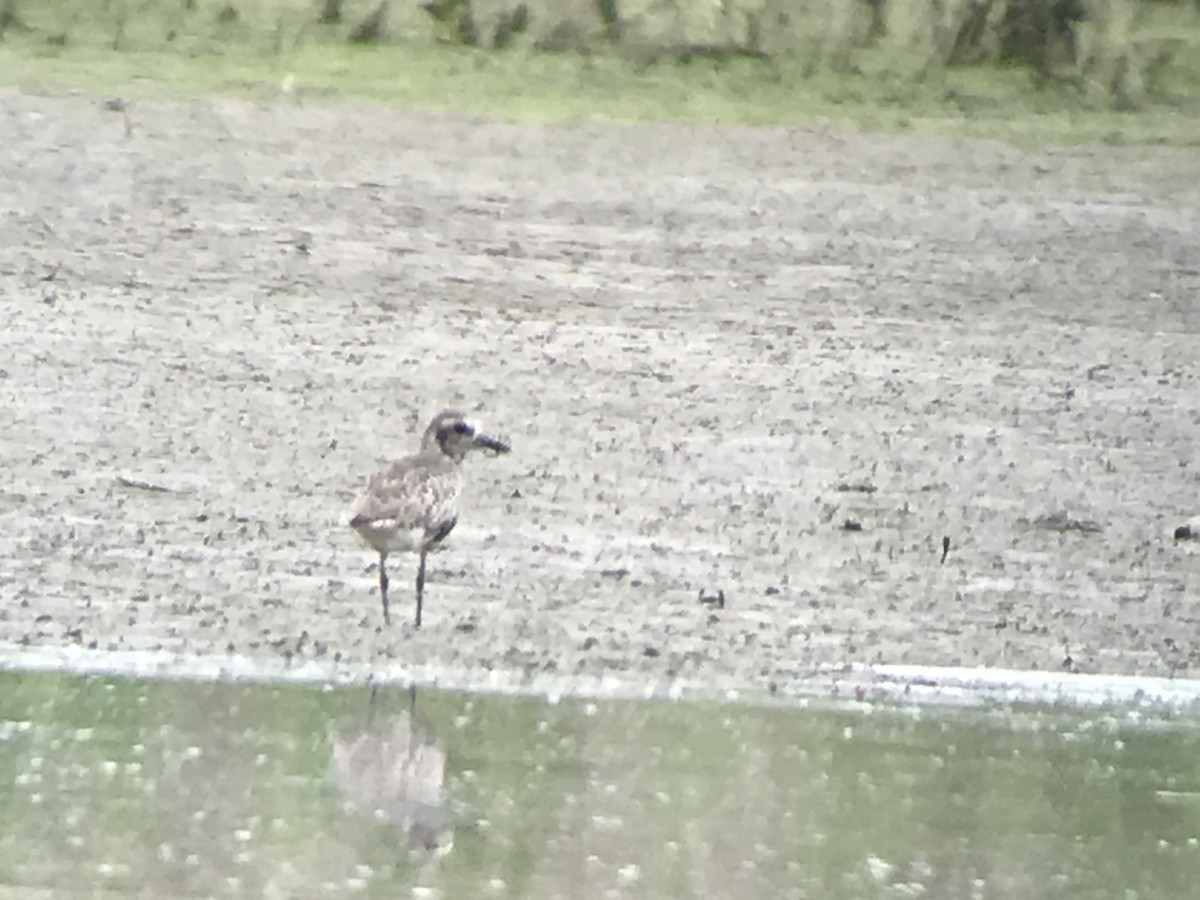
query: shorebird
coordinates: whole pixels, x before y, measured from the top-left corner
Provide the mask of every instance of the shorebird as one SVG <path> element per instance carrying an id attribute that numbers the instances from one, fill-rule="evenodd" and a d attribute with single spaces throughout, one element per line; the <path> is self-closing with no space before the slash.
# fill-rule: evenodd
<path id="1" fill-rule="evenodd" d="M 415 628 L 421 625 L 427 552 L 446 539 L 457 523 L 457 502 L 461 489 L 460 463 L 472 450 L 482 450 L 497 454 L 510 452 L 506 441 L 478 432 L 458 411 L 446 410 L 436 415 L 425 430 L 418 453 L 398 460 L 371 477 L 353 508 L 349 523 L 365 544 L 379 553 L 379 582 L 384 621 L 390 623 L 386 561 L 390 552 L 415 552 L 419 554 L 416 588 Z"/>
<path id="2" fill-rule="evenodd" d="M 1174 534 L 1175 541 L 1184 540 L 1200 540 L 1200 516 L 1195 516 L 1190 519 L 1175 529 Z"/>

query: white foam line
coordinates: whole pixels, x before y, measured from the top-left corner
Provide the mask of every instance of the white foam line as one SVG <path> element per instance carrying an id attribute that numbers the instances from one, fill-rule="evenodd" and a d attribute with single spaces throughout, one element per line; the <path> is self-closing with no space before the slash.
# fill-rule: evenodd
<path id="1" fill-rule="evenodd" d="M 676 679 L 642 681 L 612 677 L 570 677 L 548 673 L 532 677 L 490 671 L 481 679 L 476 673 L 439 666 L 376 665 L 315 660 L 296 662 L 235 656 L 201 656 L 163 651 L 104 651 L 79 648 L 18 648 L 0 646 L 0 670 L 174 680 L 276 683 L 341 686 L 360 684 L 416 685 L 451 691 L 543 697 L 552 703 L 562 699 L 655 700 L 683 699 L 733 701 L 762 704 L 826 701 L 838 704 L 878 701 L 901 704 L 967 706 L 1002 704 L 1036 704 L 1088 709 L 1121 707 L 1168 713 L 1200 714 L 1200 680 L 1073 674 L 1014 670 L 896 665 L 840 666 L 814 670 L 806 677 L 780 686 L 777 694 L 739 689 L 731 679 L 728 684 Z"/>
<path id="2" fill-rule="evenodd" d="M 878 690 L 894 696 L 919 702 L 1018 703 L 1050 704 L 1084 708 L 1124 706 L 1146 707 L 1176 712 L 1200 713 L 1200 680 L 1137 676 L 1058 673 L 1002 669 L 979 669 L 956 667 L 929 667 L 902 665 L 879 665 L 864 669 L 870 674 L 872 693 Z"/>

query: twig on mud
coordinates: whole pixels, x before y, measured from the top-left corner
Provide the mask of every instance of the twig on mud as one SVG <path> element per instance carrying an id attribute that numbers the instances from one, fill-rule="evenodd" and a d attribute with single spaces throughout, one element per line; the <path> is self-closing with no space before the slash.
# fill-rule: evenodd
<path id="1" fill-rule="evenodd" d="M 855 492 L 871 494 L 877 491 L 877 487 L 871 483 L 865 482 L 857 482 L 853 483 L 847 482 L 841 482 L 836 486 L 835 490 L 839 492 Z"/>
<path id="2" fill-rule="evenodd" d="M 123 476 L 117 476 L 116 480 L 119 485 L 127 488 L 157 493 L 181 493 L 180 491 L 160 485 L 140 480 L 127 478 Z"/>
<path id="3" fill-rule="evenodd" d="M 37 214 L 33 214 L 31 218 L 41 225 L 43 235 L 51 238 L 56 242 L 63 247 L 68 247 L 68 245 L 48 222 L 45 218 Z"/>
<path id="4" fill-rule="evenodd" d="M 1058 512 L 1041 516 L 1032 521 L 1022 520 L 1035 527 L 1053 531 L 1063 532 L 1074 531 L 1082 533 L 1098 533 L 1103 530 L 1101 525 L 1093 520 L 1084 520 L 1071 518 L 1065 512 Z"/>

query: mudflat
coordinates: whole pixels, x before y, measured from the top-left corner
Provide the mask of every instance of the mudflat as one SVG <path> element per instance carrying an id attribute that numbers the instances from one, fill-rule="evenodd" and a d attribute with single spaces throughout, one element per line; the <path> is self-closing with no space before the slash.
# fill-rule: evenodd
<path id="1" fill-rule="evenodd" d="M 458 673 L 478 683 L 544 674 L 792 691 L 818 671 L 856 663 L 908 663 L 1196 677 L 1200 666 L 1200 543 L 1173 543 L 1174 526 L 1200 509 L 1200 157 L 1193 149 L 1094 147 L 1029 151 L 994 143 L 831 130 L 604 124 L 522 125 L 364 105 L 259 105 L 229 100 L 123 104 L 0 93 L 0 460 L 0 644 L 409 665 Z M 379 463 L 411 451 L 425 419 L 449 405 L 512 440 L 510 457 L 469 460 L 462 516 L 444 551 L 431 556 L 423 629 L 408 624 L 415 559 L 391 561 L 393 626 L 382 627 L 373 557 L 345 524 L 350 499 Z M 699 601 L 723 591 L 724 609 Z"/>

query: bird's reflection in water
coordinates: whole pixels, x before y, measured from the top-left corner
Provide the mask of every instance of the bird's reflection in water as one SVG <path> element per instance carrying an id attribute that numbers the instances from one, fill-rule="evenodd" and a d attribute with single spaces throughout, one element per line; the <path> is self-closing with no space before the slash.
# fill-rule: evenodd
<path id="1" fill-rule="evenodd" d="M 445 754 L 428 733 L 418 725 L 408 711 L 378 716 L 364 728 L 343 731 L 334 737 L 332 765 L 335 780 L 347 809 L 361 815 L 370 816 L 393 827 L 413 851 L 430 852 L 439 856 L 449 853 L 453 846 L 453 823 L 444 799 Z"/>

